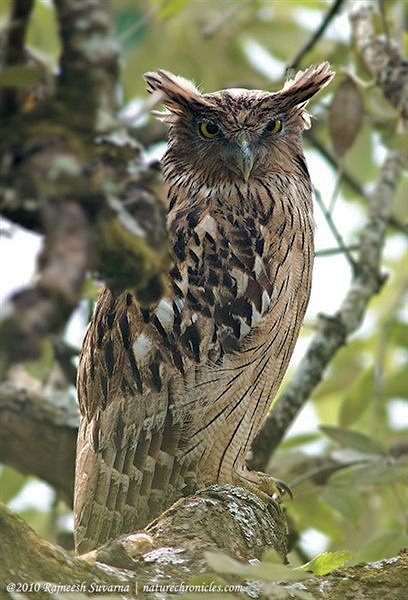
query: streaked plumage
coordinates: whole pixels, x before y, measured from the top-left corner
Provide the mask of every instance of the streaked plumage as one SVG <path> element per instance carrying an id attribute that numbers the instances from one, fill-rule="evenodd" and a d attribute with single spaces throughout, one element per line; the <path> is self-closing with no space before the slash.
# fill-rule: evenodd
<path id="1" fill-rule="evenodd" d="M 75 493 L 75 530 L 77 551 L 84 552 L 124 532 L 141 528 L 180 496 L 210 483 L 233 483 L 249 487 L 265 498 L 277 489 L 273 478 L 246 470 L 245 457 L 285 373 L 301 325 L 309 297 L 313 259 L 313 223 L 310 181 L 301 146 L 301 131 L 310 125 L 305 105 L 333 76 L 326 63 L 299 74 L 278 93 L 244 90 L 228 90 L 202 95 L 192 83 L 162 70 L 145 75 L 149 91 L 161 90 L 166 111 L 157 116 L 169 124 L 169 145 L 162 163 L 169 208 L 168 229 L 172 245 L 173 267 L 169 275 L 170 293 L 151 311 L 139 308 L 131 291 L 115 296 L 107 288 L 102 292 L 84 342 L 79 371 L 78 390 L 82 416 L 78 445 Z"/>

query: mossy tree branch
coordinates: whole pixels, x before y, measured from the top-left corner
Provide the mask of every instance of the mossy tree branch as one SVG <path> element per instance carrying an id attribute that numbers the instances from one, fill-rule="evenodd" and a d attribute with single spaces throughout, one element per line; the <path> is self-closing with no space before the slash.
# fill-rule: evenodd
<path id="1" fill-rule="evenodd" d="M 79 418 L 78 412 L 74 406 L 72 410 L 54 404 L 42 395 L 8 383 L 1 383 L 0 388 L 0 455 L 2 463 L 11 466 L 21 472 L 38 477 L 52 486 L 68 505 L 72 505 L 73 501 L 74 473 L 76 442 Z"/>
<path id="2" fill-rule="evenodd" d="M 0 505 L 0 591 L 4 591 L 7 585 L 18 583 L 34 584 L 41 586 L 35 596 L 41 600 L 59 597 L 60 591 L 77 591 L 76 599 L 83 600 L 98 589 L 123 594 L 131 598 L 173 598 L 171 586 L 190 583 L 193 575 L 197 584 L 204 575 L 205 582 L 217 585 L 243 583 L 243 592 L 263 589 L 254 582 L 241 581 L 234 575 L 219 575 L 208 566 L 205 552 L 210 551 L 226 552 L 238 561 L 247 561 L 260 558 L 266 549 L 272 547 L 282 556 L 285 552 L 284 539 L 284 523 L 280 507 L 275 505 L 271 513 L 258 499 L 248 492 L 231 486 L 213 486 L 192 497 L 180 500 L 142 532 L 137 532 L 120 538 L 82 557 L 74 558 L 60 548 L 42 540 L 19 518 Z M 284 597 L 292 597 L 296 589 L 308 592 L 316 599 L 329 598 L 339 600 L 351 595 L 355 599 L 375 600 L 379 597 L 401 598 L 404 594 L 408 572 L 408 554 L 403 552 L 397 557 L 375 563 L 340 569 L 322 577 L 310 577 L 296 584 L 278 583 Z M 229 597 L 243 597 L 242 593 L 236 595 L 230 592 Z M 150 591 L 143 588 L 149 585 Z"/>
<path id="3" fill-rule="evenodd" d="M 56 79 L 55 93 L 42 99 L 34 109 L 27 112 L 21 104 L 13 114 L 2 111 L 0 153 L 2 168 L 0 175 L 0 206 L 4 215 L 21 224 L 42 232 L 45 237 L 35 284 L 20 291 L 11 298 L 0 325 L 0 366 L 3 370 L 15 362 L 40 356 L 42 341 L 49 334 L 61 331 L 79 300 L 87 271 L 92 270 L 116 292 L 132 286 L 144 302 L 149 303 L 158 299 L 163 289 L 162 273 L 167 266 L 167 240 L 164 223 L 165 209 L 158 183 L 160 177 L 156 170 L 143 166 L 138 145 L 124 134 L 118 142 L 114 134 L 97 138 L 105 126 L 112 132 L 115 121 L 115 91 L 118 73 L 118 47 L 113 36 L 109 2 L 104 0 L 54 0 L 62 44 L 59 75 Z M 12 7 L 11 21 L 21 3 L 16 0 Z M 17 58 L 24 61 L 24 53 L 20 51 Z M 19 38 L 19 48 L 22 44 L 23 31 Z M 132 176 L 128 167 L 133 164 Z"/>

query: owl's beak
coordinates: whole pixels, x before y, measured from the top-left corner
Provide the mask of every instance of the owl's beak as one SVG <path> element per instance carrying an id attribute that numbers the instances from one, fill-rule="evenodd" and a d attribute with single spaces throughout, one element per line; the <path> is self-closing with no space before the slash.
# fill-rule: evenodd
<path id="1" fill-rule="evenodd" d="M 237 166 L 242 174 L 245 182 L 247 182 L 253 167 L 254 157 L 248 141 L 244 139 L 241 141 L 237 150 L 236 158 L 236 162 Z"/>

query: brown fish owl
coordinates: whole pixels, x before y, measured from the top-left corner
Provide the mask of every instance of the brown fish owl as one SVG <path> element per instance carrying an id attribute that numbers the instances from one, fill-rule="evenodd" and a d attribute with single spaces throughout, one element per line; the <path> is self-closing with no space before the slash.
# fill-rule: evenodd
<path id="1" fill-rule="evenodd" d="M 161 91 L 166 111 L 157 115 L 169 125 L 169 144 L 163 160 L 163 172 L 168 202 L 168 229 L 172 247 L 173 267 L 169 275 L 170 293 L 149 311 L 140 308 L 131 292 L 115 295 L 108 289 L 103 290 L 86 336 L 80 362 L 78 388 L 82 417 L 79 433 L 75 490 L 75 531 L 77 551 L 85 552 L 122 533 L 141 528 L 179 497 L 195 489 L 214 483 L 230 483 L 249 488 L 266 500 L 281 487 L 272 477 L 246 469 L 245 458 L 278 389 L 290 359 L 308 303 L 314 251 L 311 185 L 301 145 L 301 132 L 310 126 L 305 107 L 309 99 L 330 82 L 333 75 L 326 63 L 299 73 L 277 93 L 233 88 L 203 95 L 192 83 L 163 70 L 145 74 L 149 91 Z"/>

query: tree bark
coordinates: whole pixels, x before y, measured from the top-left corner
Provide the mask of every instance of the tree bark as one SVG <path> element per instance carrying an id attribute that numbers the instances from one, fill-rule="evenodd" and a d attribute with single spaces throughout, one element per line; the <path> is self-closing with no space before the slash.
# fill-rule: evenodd
<path id="1" fill-rule="evenodd" d="M 68 504 L 72 506 L 73 496 L 75 455 L 76 441 L 79 417 L 78 411 L 71 411 L 61 406 L 57 406 L 43 396 L 23 388 L 17 387 L 9 383 L 2 383 L 0 387 L 0 462 L 9 465 L 23 473 L 34 475 L 51 485 Z"/>
<path id="2" fill-rule="evenodd" d="M 272 503 L 269 509 L 256 497 L 244 490 L 230 486 L 213 486 L 193 496 L 180 500 L 143 531 L 126 535 L 88 554 L 74 558 L 60 548 L 41 539 L 19 518 L 0 505 L 0 597 L 23 598 L 29 597 L 30 585 L 37 599 L 61 598 L 61 592 L 79 592 L 75 600 L 83 600 L 96 591 L 114 592 L 114 597 L 141 598 L 170 598 L 189 585 L 206 586 L 243 585 L 239 592 L 228 597 L 266 596 L 272 584 L 242 580 L 235 575 L 216 573 L 207 563 L 206 552 L 222 552 L 241 562 L 257 561 L 267 549 L 273 548 L 284 561 L 285 554 L 285 526 L 282 508 Z M 307 578 L 295 583 L 279 583 L 284 598 L 293 598 L 296 591 L 308 592 L 316 599 L 329 598 L 335 600 L 351 596 L 355 599 L 376 600 L 380 597 L 397 600 L 404 597 L 408 575 L 408 552 L 401 552 L 400 556 L 374 563 L 336 570 L 327 576 Z M 198 586 L 187 591 L 199 590 Z"/>

